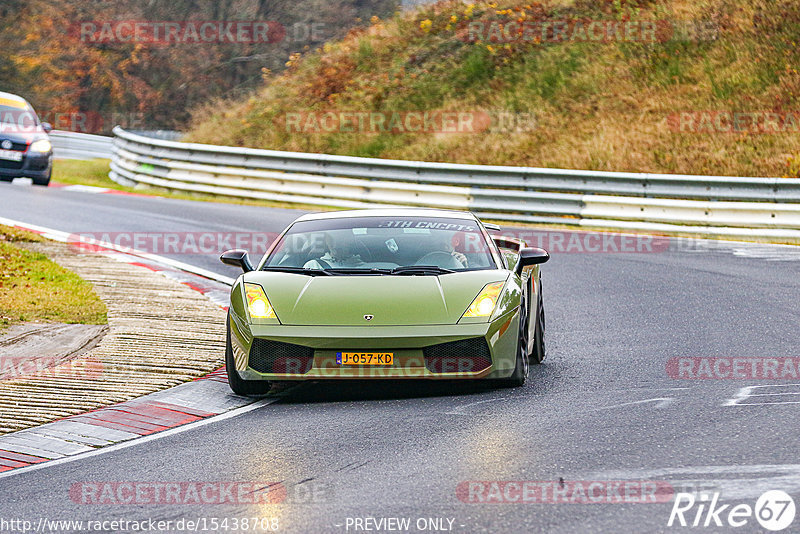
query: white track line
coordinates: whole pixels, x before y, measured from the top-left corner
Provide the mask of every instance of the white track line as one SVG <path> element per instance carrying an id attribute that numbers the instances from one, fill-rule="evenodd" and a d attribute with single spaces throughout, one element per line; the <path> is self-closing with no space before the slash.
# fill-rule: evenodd
<path id="1" fill-rule="evenodd" d="M 248 405 L 194 422 L 146 436 L 133 438 L 113 445 L 109 445 L 92 451 L 79 453 L 60 458 L 10 470 L 0 474 L 0 479 L 106 453 L 126 448 L 183 432 L 208 424 L 232 418 L 267 405 L 278 400 L 273 398 L 259 400 Z M 234 279 L 197 267 L 161 256 L 119 246 L 115 244 L 92 239 L 86 243 L 161 263 L 171 267 L 229 285 L 233 285 Z M 58 230 L 11 219 L 0 217 L 0 224 L 34 231 L 40 233 L 44 237 L 57 241 L 67 243 L 72 234 Z"/>
<path id="2" fill-rule="evenodd" d="M 234 409 L 228 412 L 152 434 L 111 445 L 91 451 L 72 455 L 61 458 L 14 469 L 0 473 L 0 479 L 34 471 L 44 468 L 53 467 L 77 460 L 81 460 L 134 446 L 177 434 L 207 425 L 229 419 L 263 407 L 279 400 L 273 397 L 261 399 L 251 404 Z"/>
<path id="3" fill-rule="evenodd" d="M 94 239 L 87 239 L 80 242 L 92 245 L 158 262 L 177 269 L 197 275 L 232 286 L 235 280 L 226 276 L 162 256 L 133 249 Z M 67 243 L 72 234 L 66 232 L 11 219 L 0 217 L 0 224 L 26 229 L 41 233 L 45 237 L 57 241 Z"/>

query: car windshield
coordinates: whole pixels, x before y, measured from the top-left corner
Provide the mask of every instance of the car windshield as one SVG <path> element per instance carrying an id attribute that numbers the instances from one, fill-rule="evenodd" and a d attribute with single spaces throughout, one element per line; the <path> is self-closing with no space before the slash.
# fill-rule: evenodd
<path id="1" fill-rule="evenodd" d="M 21 133 L 37 131 L 39 126 L 38 118 L 31 108 L 15 104 L 9 105 L 0 103 L 0 131 L 5 132 L 16 132 Z"/>
<path id="2" fill-rule="evenodd" d="M 395 216 L 308 220 L 295 223 L 276 245 L 264 263 L 263 269 L 298 268 L 350 273 L 368 272 L 398 274 L 443 274 L 448 272 L 497 268 L 484 235 L 475 220 L 418 216 L 410 217 Z"/>

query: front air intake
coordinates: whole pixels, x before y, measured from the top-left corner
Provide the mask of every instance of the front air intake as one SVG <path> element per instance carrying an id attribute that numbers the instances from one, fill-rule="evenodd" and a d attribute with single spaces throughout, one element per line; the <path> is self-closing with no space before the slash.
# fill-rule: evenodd
<path id="1" fill-rule="evenodd" d="M 298 374 L 306 374 L 312 369 L 314 349 L 309 347 L 257 338 L 253 342 L 250 350 L 248 366 L 258 372 L 265 373 Z"/>
<path id="2" fill-rule="evenodd" d="M 432 373 L 452 373 L 456 372 L 469 373 L 481 372 L 491 366 L 492 361 L 488 344 L 483 336 L 424 347 L 423 352 L 426 368 Z"/>

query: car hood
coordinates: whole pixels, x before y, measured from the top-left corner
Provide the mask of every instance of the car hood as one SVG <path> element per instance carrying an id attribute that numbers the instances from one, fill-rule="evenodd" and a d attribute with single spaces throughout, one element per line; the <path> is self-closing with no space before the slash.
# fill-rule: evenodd
<path id="1" fill-rule="evenodd" d="M 509 272 L 501 270 L 482 270 L 453 273 L 439 276 L 394 276 L 390 275 L 316 276 L 262 271 L 246 273 L 244 281 L 262 285 L 281 323 L 285 325 L 345 325 L 358 326 L 455 324 L 486 283 L 506 280 Z M 369 321 L 364 316 L 373 316 Z"/>

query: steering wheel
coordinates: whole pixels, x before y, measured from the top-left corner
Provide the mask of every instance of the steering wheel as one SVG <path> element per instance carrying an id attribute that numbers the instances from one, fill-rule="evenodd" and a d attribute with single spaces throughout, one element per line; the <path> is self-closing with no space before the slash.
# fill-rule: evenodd
<path id="1" fill-rule="evenodd" d="M 448 253 L 440 251 L 435 251 L 426 254 L 416 261 L 414 265 L 432 265 L 446 269 L 462 269 L 465 267 L 454 257 Z"/>

